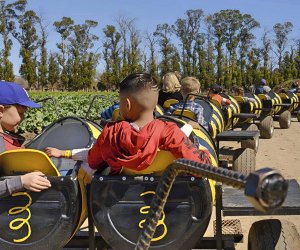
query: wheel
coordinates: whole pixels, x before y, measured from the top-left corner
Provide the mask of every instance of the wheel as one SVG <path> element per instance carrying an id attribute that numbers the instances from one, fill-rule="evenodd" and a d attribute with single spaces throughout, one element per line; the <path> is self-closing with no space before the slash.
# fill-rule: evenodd
<path id="1" fill-rule="evenodd" d="M 290 222 L 284 220 L 272 219 L 263 220 L 259 221 L 253 223 L 250 229 L 248 237 L 248 250 L 289 250 L 300 249 L 300 237 L 294 224 Z"/>
<path id="2" fill-rule="evenodd" d="M 241 141 L 241 148 L 249 148 L 255 150 L 256 153 L 258 151 L 259 143 L 259 138 L 258 138 L 254 140 L 245 140 Z M 249 131 L 258 131 L 258 129 L 257 125 L 252 123 L 253 124 L 247 124 L 243 125 L 242 130 Z"/>
<path id="3" fill-rule="evenodd" d="M 261 120 L 259 125 L 260 133 L 260 137 L 263 138 L 268 139 L 272 138 L 274 131 L 274 122 L 272 117 L 271 116 L 267 116 L 262 119 Z"/>
<path id="4" fill-rule="evenodd" d="M 300 110 L 298 110 L 297 113 L 297 119 L 299 123 L 300 121 Z"/>
<path id="5" fill-rule="evenodd" d="M 291 125 L 291 115 L 290 111 L 287 110 L 283 112 L 279 117 L 279 124 L 281 129 L 288 129 Z"/>
<path id="6" fill-rule="evenodd" d="M 246 175 L 247 175 L 250 173 L 255 171 L 256 160 L 255 155 L 256 157 L 255 152 L 253 149 L 247 148 L 238 148 L 240 149 L 236 149 L 233 156 L 232 169 L 236 171 L 240 172 Z"/>

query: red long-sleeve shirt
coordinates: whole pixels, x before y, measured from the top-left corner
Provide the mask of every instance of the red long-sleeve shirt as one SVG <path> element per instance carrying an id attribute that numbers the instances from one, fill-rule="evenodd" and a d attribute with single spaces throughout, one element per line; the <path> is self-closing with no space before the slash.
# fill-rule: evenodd
<path id="1" fill-rule="evenodd" d="M 139 171 L 143 170 L 150 166 L 154 159 L 158 149 L 162 150 L 169 151 L 173 154 L 175 158 L 184 158 L 202 163 L 210 164 L 210 157 L 208 151 L 202 150 L 198 150 L 196 146 L 191 142 L 175 123 L 163 121 L 158 119 L 156 119 L 144 126 L 138 131 L 129 123 L 126 121 L 121 121 L 109 123 L 105 126 L 97 141 L 89 152 L 88 157 L 89 166 L 94 169 L 98 169 L 105 165 L 109 165 L 113 172 L 119 172 L 123 167 Z"/>

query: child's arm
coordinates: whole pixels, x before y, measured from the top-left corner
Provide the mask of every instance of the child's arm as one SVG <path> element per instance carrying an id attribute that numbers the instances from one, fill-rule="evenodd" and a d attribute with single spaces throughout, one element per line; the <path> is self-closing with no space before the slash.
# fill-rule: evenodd
<path id="1" fill-rule="evenodd" d="M 6 179 L 0 182 L 0 197 L 4 197 L 9 195 L 15 192 L 20 191 L 24 188 L 25 188 L 30 191 L 39 192 L 50 187 L 51 187 L 51 183 L 45 178 L 43 173 L 36 171 L 38 172 L 34 172 L 26 174 L 22 176 L 12 177 L 14 178 Z"/>
<path id="2" fill-rule="evenodd" d="M 223 97 L 222 100 L 222 105 L 223 105 L 227 106 L 231 104 L 231 100 Z"/>
<path id="3" fill-rule="evenodd" d="M 97 169 L 99 168 L 105 163 L 103 159 L 102 160 L 101 148 L 101 144 L 103 148 L 104 145 L 102 145 L 102 141 L 100 141 L 101 134 L 94 145 L 92 147 L 89 151 L 87 157 L 89 166 L 93 169 Z"/>
<path id="4" fill-rule="evenodd" d="M 44 150 L 46 154 L 50 157 L 54 157 L 59 158 L 64 157 L 65 153 L 66 150 L 61 150 L 56 148 L 50 147 L 46 147 L 48 148 L 44 148 L 46 149 Z"/>
<path id="5" fill-rule="evenodd" d="M 253 103 L 256 102 L 255 98 L 243 97 L 246 103 L 247 101 L 248 103 L 251 102 Z"/>
<path id="6" fill-rule="evenodd" d="M 176 124 L 169 124 L 169 126 L 164 129 L 163 133 L 164 137 L 160 147 L 160 149 L 169 151 L 177 158 L 184 158 L 195 161 L 201 163 L 207 164 L 211 164 L 210 156 L 208 151 L 206 150 L 201 150 L 197 148 L 197 146 L 192 143 L 182 131 L 178 128 Z"/>
<path id="7" fill-rule="evenodd" d="M 0 198 L 3 197 L 5 197 L 9 195 L 14 192 L 19 191 L 23 189 L 23 186 L 21 181 L 21 177 L 19 176 L 15 177 L 9 179 L 6 179 L 2 181 L 0 181 Z"/>
<path id="8" fill-rule="evenodd" d="M 47 147 L 46 149 L 45 147 L 45 153 L 50 157 L 62 158 L 61 157 L 72 159 L 75 160 L 87 161 L 87 158 L 88 152 L 90 148 L 86 148 L 69 150 L 62 150 L 55 148 L 51 147 Z"/>

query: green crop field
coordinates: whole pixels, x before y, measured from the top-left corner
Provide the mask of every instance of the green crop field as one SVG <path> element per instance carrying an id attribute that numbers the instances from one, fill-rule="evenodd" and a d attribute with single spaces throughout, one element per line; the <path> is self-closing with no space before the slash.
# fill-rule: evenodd
<path id="1" fill-rule="evenodd" d="M 85 117 L 88 115 L 88 118 L 92 120 L 98 120 L 103 109 L 107 108 L 114 103 L 114 101 L 118 100 L 118 93 L 114 92 L 29 92 L 30 96 L 33 100 L 38 101 L 49 97 L 53 98 L 41 103 L 43 108 L 33 109 L 29 109 L 26 113 L 26 117 L 19 128 L 18 132 L 22 133 L 27 132 L 33 132 L 37 133 L 41 132 L 43 128 L 59 118 L 68 116 L 72 116 Z M 94 96 L 98 96 L 95 100 L 89 113 L 87 115 L 87 112 Z"/>

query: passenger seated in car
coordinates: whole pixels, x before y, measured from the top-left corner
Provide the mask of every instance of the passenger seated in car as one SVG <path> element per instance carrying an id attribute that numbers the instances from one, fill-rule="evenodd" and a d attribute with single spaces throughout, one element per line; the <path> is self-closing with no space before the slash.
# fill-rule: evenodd
<path id="1" fill-rule="evenodd" d="M 194 113 L 196 118 L 197 123 L 200 124 L 207 129 L 208 129 L 208 125 L 204 118 L 203 113 L 204 112 L 203 108 L 201 104 L 194 101 L 195 99 L 195 95 L 189 95 L 192 94 L 199 94 L 201 89 L 201 86 L 199 80 L 194 77 L 186 77 L 181 80 L 181 88 L 180 90 L 182 95 L 184 99 L 188 98 L 185 104 L 185 106 L 183 100 L 177 103 L 173 104 L 167 109 L 165 113 L 168 114 L 172 114 L 174 111 L 183 109 L 188 110 Z M 198 126 L 193 123 L 190 124 L 195 128 L 199 128 L 199 126 Z"/>
<path id="2" fill-rule="evenodd" d="M 171 100 L 171 99 L 175 101 L 179 101 L 183 99 L 182 95 L 180 91 L 181 85 L 179 80 L 175 72 L 169 72 L 164 75 L 162 79 L 162 87 L 160 91 L 159 92 L 158 103 L 161 107 L 166 108 L 165 103 L 167 100 Z"/>
<path id="3" fill-rule="evenodd" d="M 271 90 L 272 89 L 268 86 L 263 86 L 263 93 L 266 97 L 267 100 L 271 100 L 271 97 L 268 95 Z"/>
<path id="4" fill-rule="evenodd" d="M 119 109 L 119 103 L 117 102 L 115 103 L 106 109 L 102 111 L 100 115 L 101 117 L 102 118 L 106 120 L 117 120 L 117 117 L 115 117 L 114 112 Z"/>
<path id="5" fill-rule="evenodd" d="M 210 87 L 208 95 L 209 99 L 216 101 L 221 107 L 223 106 L 227 106 L 231 104 L 231 101 L 229 99 L 222 96 L 220 94 L 222 91 L 222 87 L 219 85 L 215 83 Z"/>
<path id="6" fill-rule="evenodd" d="M 232 89 L 234 96 L 237 96 L 242 97 L 243 101 L 247 103 L 252 102 L 252 103 L 256 102 L 255 98 L 252 98 L 244 96 L 244 88 L 239 86 L 234 86 Z"/>
<path id="7" fill-rule="evenodd" d="M 38 108 L 40 105 L 30 100 L 26 91 L 19 84 L 8 82 L 0 82 L 0 153 L 10 150 L 13 150 L 22 148 L 23 138 L 17 134 L 15 132 L 19 125 L 24 119 L 27 108 Z M 25 189 L 36 192 L 39 192 L 52 186 L 51 183 L 45 178 L 42 172 L 37 171 L 22 175 L 0 181 L 0 197 L 5 197 L 15 192 L 24 190 Z"/>
<path id="8" fill-rule="evenodd" d="M 110 167 L 110 174 L 117 174 L 121 172 L 122 168 L 127 168 L 136 171 L 142 171 L 148 168 L 154 160 L 158 150 L 163 150 L 171 152 L 175 158 L 184 158 L 196 161 L 202 163 L 210 164 L 210 157 L 207 150 L 199 150 L 180 129 L 175 123 L 169 122 L 154 118 L 153 113 L 157 103 L 158 97 L 158 88 L 156 80 L 150 74 L 144 73 L 135 73 L 126 77 L 120 84 L 120 115 L 122 120 L 108 123 L 105 126 L 97 141 L 89 151 L 87 157 L 89 166 L 93 169 L 98 169 L 102 170 L 108 166 Z"/>
<path id="9" fill-rule="evenodd" d="M 299 93 L 300 91 L 300 87 L 298 82 L 293 82 L 291 85 L 291 89 L 290 87 L 289 92 L 295 93 Z"/>

